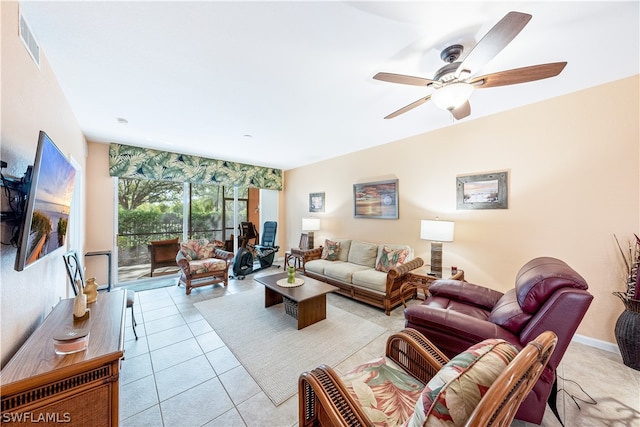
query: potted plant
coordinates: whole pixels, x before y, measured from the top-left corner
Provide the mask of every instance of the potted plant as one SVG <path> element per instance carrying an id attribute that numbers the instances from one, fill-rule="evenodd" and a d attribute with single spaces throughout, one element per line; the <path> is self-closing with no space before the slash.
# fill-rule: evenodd
<path id="1" fill-rule="evenodd" d="M 636 370 L 640 370 L 640 288 L 638 285 L 638 271 L 640 263 L 640 237 L 634 233 L 635 239 L 629 245 L 628 251 L 624 251 L 618 240 L 614 235 L 623 259 L 625 267 L 625 291 L 612 293 L 622 300 L 625 309 L 621 314 L 616 323 L 615 330 L 615 334 L 619 349 L 620 349 L 624 364 Z"/>

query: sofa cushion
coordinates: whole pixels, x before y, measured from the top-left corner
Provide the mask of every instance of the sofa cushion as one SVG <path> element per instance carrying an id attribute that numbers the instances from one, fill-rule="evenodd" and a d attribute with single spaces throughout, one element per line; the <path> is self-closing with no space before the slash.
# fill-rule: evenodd
<path id="1" fill-rule="evenodd" d="M 407 258 L 409 254 L 409 250 L 405 248 L 392 249 L 385 245 L 381 245 L 377 259 L 376 264 L 376 270 L 387 273 L 391 269 L 399 266 L 403 264 Z"/>
<path id="2" fill-rule="evenodd" d="M 416 403 L 413 415 L 406 425 L 411 426 L 463 426 L 483 396 L 500 374 L 515 357 L 518 351 L 513 345 L 503 340 L 495 339 L 487 339 L 451 359 L 429 382 L 421 394 Z"/>
<path id="3" fill-rule="evenodd" d="M 324 269 L 324 275 L 330 278 L 336 279 L 346 283 L 352 283 L 352 276 L 354 272 L 357 272 L 362 270 L 366 270 L 368 267 L 363 266 L 351 263 L 325 261 L 326 263 Z"/>
<path id="4" fill-rule="evenodd" d="M 347 261 L 351 263 L 372 268 L 375 268 L 375 264 L 377 256 L 378 245 L 371 243 L 356 240 L 352 240 Z"/>
<path id="5" fill-rule="evenodd" d="M 398 426 L 405 422 L 411 415 L 414 409 L 414 403 L 422 392 L 424 385 L 397 366 L 392 360 L 383 357 L 360 365 L 340 378 L 347 390 L 363 410 L 375 426 Z"/>
<path id="6" fill-rule="evenodd" d="M 196 274 L 210 272 L 214 272 L 218 271 L 223 272 L 227 269 L 227 261 L 215 258 L 207 258 L 209 259 L 193 260 L 189 262 L 189 269 L 192 274 Z"/>
<path id="7" fill-rule="evenodd" d="M 330 261 L 334 261 L 338 259 L 340 246 L 339 242 L 328 240 L 330 239 L 325 239 L 325 244 L 324 242 L 323 250 L 321 255 L 321 259 L 325 259 Z"/>
<path id="8" fill-rule="evenodd" d="M 340 247 L 338 253 L 338 260 L 340 261 L 347 262 L 351 243 L 351 239 L 335 239 L 336 242 L 339 243 Z"/>
<path id="9" fill-rule="evenodd" d="M 353 272 L 351 282 L 353 285 L 384 293 L 386 292 L 387 273 L 381 272 L 374 269 L 367 268 L 360 271 Z"/>
<path id="10" fill-rule="evenodd" d="M 532 315 L 523 312 L 518 303 L 515 289 L 510 289 L 503 295 L 494 307 L 487 320 L 501 326 L 514 334 L 518 335 L 524 326 L 532 317 Z"/>
<path id="11" fill-rule="evenodd" d="M 325 267 L 334 264 L 338 264 L 343 262 L 339 261 L 331 261 L 320 259 L 315 259 L 313 260 L 306 261 L 304 266 L 305 270 L 314 273 L 322 275 L 326 274 L 325 273 Z"/>

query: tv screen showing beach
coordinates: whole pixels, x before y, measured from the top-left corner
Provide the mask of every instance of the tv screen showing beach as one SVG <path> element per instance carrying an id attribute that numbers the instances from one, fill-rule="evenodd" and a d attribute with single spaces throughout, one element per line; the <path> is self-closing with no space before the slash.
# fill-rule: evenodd
<path id="1" fill-rule="evenodd" d="M 40 139 L 32 176 L 32 180 L 25 218 L 24 227 L 29 229 L 27 234 L 24 229 L 16 267 L 19 271 L 64 245 L 69 218 L 75 177 L 75 169 L 43 131 Z"/>

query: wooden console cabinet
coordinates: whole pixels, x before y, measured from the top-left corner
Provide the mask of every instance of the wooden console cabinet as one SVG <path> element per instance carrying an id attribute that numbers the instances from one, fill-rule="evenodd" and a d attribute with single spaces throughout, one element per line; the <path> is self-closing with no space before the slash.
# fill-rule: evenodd
<path id="1" fill-rule="evenodd" d="M 90 304 L 90 315 L 88 319 L 73 322 L 73 299 L 62 300 L 52 311 L 41 325 L 0 372 L 1 423 L 11 425 L 57 424 L 96 426 L 117 426 L 119 421 L 119 373 L 120 361 L 124 353 L 124 330 L 126 302 L 126 295 L 123 290 L 109 293 L 100 293 L 97 302 Z M 73 354 L 57 355 L 54 349 L 53 336 L 63 330 L 74 328 L 90 328 L 88 349 Z"/>

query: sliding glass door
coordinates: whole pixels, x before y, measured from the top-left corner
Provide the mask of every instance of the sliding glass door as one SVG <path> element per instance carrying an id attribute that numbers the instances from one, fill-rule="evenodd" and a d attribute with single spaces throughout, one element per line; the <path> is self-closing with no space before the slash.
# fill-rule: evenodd
<path id="1" fill-rule="evenodd" d="M 120 283 L 149 277 L 150 269 L 150 260 L 147 246 L 152 241 L 172 239 L 177 237 L 181 240 L 192 238 L 201 238 L 224 241 L 229 240 L 234 233 L 234 216 L 237 208 L 236 224 L 247 220 L 247 208 L 249 204 L 249 193 L 247 189 L 238 189 L 238 203 L 234 204 L 234 189 L 215 185 L 193 184 L 131 179 L 118 179 L 118 234 L 117 238 L 118 252 L 118 276 L 115 283 Z"/>

